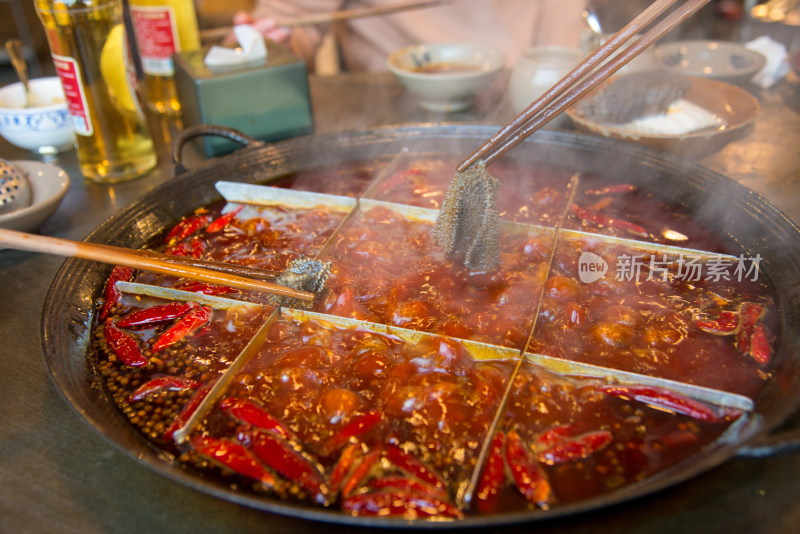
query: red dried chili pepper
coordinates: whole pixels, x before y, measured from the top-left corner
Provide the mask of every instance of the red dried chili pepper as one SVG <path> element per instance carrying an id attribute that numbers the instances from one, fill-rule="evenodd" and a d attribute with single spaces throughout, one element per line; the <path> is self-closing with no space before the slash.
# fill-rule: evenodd
<path id="1" fill-rule="evenodd" d="M 771 351 L 770 346 L 764 326 L 758 323 L 754 328 L 752 333 L 749 354 L 759 363 L 763 365 L 769 363 L 771 356 Z"/>
<path id="2" fill-rule="evenodd" d="M 447 486 L 438 474 L 433 471 L 433 469 L 420 460 L 409 454 L 395 444 L 388 444 L 385 450 L 386 456 L 394 465 L 410 474 L 435 487 L 446 490 Z"/>
<path id="3" fill-rule="evenodd" d="M 446 492 L 440 488 L 437 488 L 415 478 L 406 476 L 388 476 L 374 479 L 368 483 L 369 487 L 375 490 L 383 490 L 387 489 L 396 490 L 402 490 L 406 492 L 427 495 L 443 499 L 447 498 Z"/>
<path id="4" fill-rule="evenodd" d="M 215 233 L 221 230 L 230 223 L 237 214 L 242 210 L 244 206 L 240 205 L 233 210 L 221 216 L 209 223 L 205 230 L 208 233 Z"/>
<path id="5" fill-rule="evenodd" d="M 134 337 L 114 325 L 111 318 L 106 320 L 103 329 L 103 337 L 110 350 L 126 365 L 133 367 L 146 366 L 149 362 L 142 352 L 138 342 Z"/>
<path id="6" fill-rule="evenodd" d="M 516 431 L 508 431 L 506 438 L 506 446 L 505 450 L 507 463 L 511 471 L 514 480 L 517 487 L 526 499 L 544 509 L 548 509 L 553 500 L 552 489 L 544 471 L 536 462 L 532 460 Z"/>
<path id="7" fill-rule="evenodd" d="M 200 258 L 204 253 L 207 247 L 206 243 L 198 237 L 194 237 L 189 243 L 189 256 L 193 258 Z"/>
<path id="8" fill-rule="evenodd" d="M 738 313 L 733 311 L 722 311 L 717 317 L 716 319 L 704 321 L 696 321 L 695 323 L 697 327 L 706 332 L 718 335 L 733 335 L 738 329 L 740 321 L 740 317 Z"/>
<path id="9" fill-rule="evenodd" d="M 740 318 L 739 328 L 736 334 L 735 343 L 736 348 L 744 354 L 752 357 L 762 364 L 767 363 L 770 357 L 769 350 L 769 345 L 766 338 L 766 332 L 761 328 L 756 341 L 756 347 L 753 346 L 753 338 L 759 321 L 766 313 L 766 308 L 758 304 L 750 302 L 744 302 L 739 309 Z"/>
<path id="10" fill-rule="evenodd" d="M 192 308 L 197 306 L 197 303 L 187 302 L 172 302 L 167 304 L 159 305 L 131 312 L 115 323 L 122 328 L 134 328 L 147 326 L 177 319 L 182 316 Z"/>
<path id="11" fill-rule="evenodd" d="M 159 376 L 148 381 L 140 386 L 133 392 L 129 396 L 127 400 L 130 403 L 141 400 L 151 395 L 164 391 L 179 391 L 187 389 L 194 389 L 202 385 L 198 382 L 189 378 L 170 376 Z"/>
<path id="12" fill-rule="evenodd" d="M 260 461 L 290 481 L 295 483 L 309 493 L 316 503 L 324 505 L 328 503 L 329 488 L 325 483 L 320 469 L 284 439 L 270 432 L 255 429 L 240 433 L 240 440 L 249 443 L 249 447 Z"/>
<path id="13" fill-rule="evenodd" d="M 118 305 L 121 292 L 116 289 L 116 283 L 119 281 L 130 281 L 133 279 L 134 269 L 122 266 L 115 266 L 110 273 L 104 292 L 104 303 L 99 314 L 99 320 L 104 321 L 110 314 L 112 309 Z"/>
<path id="14" fill-rule="evenodd" d="M 196 258 L 200 258 L 206 250 L 206 243 L 197 237 L 193 237 L 191 241 L 181 241 L 169 247 L 165 250 L 165 254 L 177 256 Z"/>
<path id="15" fill-rule="evenodd" d="M 187 313 L 174 324 L 159 336 L 152 348 L 153 352 L 157 352 L 176 343 L 207 324 L 211 316 L 211 308 L 204 306 L 191 308 Z"/>
<path id="16" fill-rule="evenodd" d="M 573 425 L 569 424 L 556 426 L 540 434 L 537 438 L 534 444 L 534 449 L 538 451 L 549 447 L 573 435 Z"/>
<path id="17" fill-rule="evenodd" d="M 240 444 L 228 439 L 205 436 L 195 436 L 190 441 L 193 448 L 204 457 L 215 463 L 231 470 L 238 474 L 260 482 L 266 486 L 273 487 L 275 483 L 275 478 L 256 458 L 251 452 Z"/>
<path id="18" fill-rule="evenodd" d="M 615 185 L 612 185 L 595 189 L 590 189 L 585 191 L 585 194 L 590 195 L 598 195 L 621 194 L 625 194 L 634 192 L 638 190 L 638 187 L 632 184 L 619 184 Z"/>
<path id="19" fill-rule="evenodd" d="M 355 516 L 401 516 L 408 519 L 437 517 L 444 518 L 459 519 L 463 517 L 463 513 L 454 505 L 443 500 L 427 495 L 401 491 L 384 491 L 358 494 L 347 498 L 342 501 L 342 509 Z"/>
<path id="20" fill-rule="evenodd" d="M 371 410 L 355 417 L 326 441 L 321 447 L 321 451 L 326 455 L 330 454 L 345 445 L 351 439 L 365 434 L 381 422 L 382 416 L 380 412 L 376 410 Z"/>
<path id="21" fill-rule="evenodd" d="M 581 220 L 602 226 L 606 226 L 622 230 L 640 237 L 648 237 L 649 233 L 642 227 L 633 223 L 627 221 L 584 209 L 572 203 L 570 210 Z"/>
<path id="22" fill-rule="evenodd" d="M 206 226 L 210 220 L 210 216 L 206 215 L 195 215 L 185 218 L 174 226 L 167 235 L 165 239 L 165 243 L 172 243 L 181 241 Z"/>
<path id="23" fill-rule="evenodd" d="M 217 285 L 207 283 L 198 281 L 190 281 L 188 282 L 182 283 L 175 286 L 175 289 L 191 292 L 204 294 L 213 296 L 217 295 L 228 294 L 236 291 L 232 288 L 227 286 Z"/>
<path id="24" fill-rule="evenodd" d="M 607 431 L 594 431 L 582 434 L 572 438 L 566 438 L 537 453 L 536 458 L 537 461 L 550 465 L 569 462 L 586 458 L 601 450 L 614 440 L 611 433 Z"/>
<path id="25" fill-rule="evenodd" d="M 695 445 L 699 440 L 698 435 L 688 430 L 680 429 L 672 432 L 660 438 L 660 442 L 667 448 L 678 448 Z"/>
<path id="26" fill-rule="evenodd" d="M 174 433 L 185 425 L 195 412 L 211 389 L 212 385 L 209 383 L 198 387 L 195 393 L 185 404 L 175 419 L 166 430 L 163 437 L 165 441 L 172 441 Z"/>
<path id="27" fill-rule="evenodd" d="M 380 447 L 369 451 L 351 471 L 350 475 L 343 481 L 342 488 L 342 495 L 348 496 L 361 486 L 363 481 L 366 480 L 373 467 L 379 460 L 383 452 Z"/>
<path id="28" fill-rule="evenodd" d="M 329 485 L 332 492 L 338 492 L 341 488 L 345 478 L 351 471 L 357 460 L 363 457 L 360 445 L 352 444 L 344 448 L 338 460 L 331 471 L 329 478 Z"/>
<path id="29" fill-rule="evenodd" d="M 714 422 L 719 418 L 710 407 L 698 401 L 664 388 L 643 386 L 600 385 L 597 390 L 608 395 L 629 399 L 672 411 L 700 420 Z"/>
<path id="30" fill-rule="evenodd" d="M 222 411 L 228 414 L 236 420 L 242 423 L 250 425 L 257 428 L 273 432 L 285 439 L 294 439 L 291 431 L 275 418 L 256 402 L 248 399 L 231 397 L 227 397 L 219 404 Z"/>
<path id="31" fill-rule="evenodd" d="M 191 257 L 191 251 L 188 243 L 184 242 L 178 242 L 178 243 L 167 248 L 164 253 L 168 255 L 186 257 Z"/>
<path id="32" fill-rule="evenodd" d="M 476 506 L 479 511 L 483 513 L 491 513 L 495 511 L 497 504 L 500 490 L 506 482 L 506 475 L 504 467 L 505 463 L 503 454 L 505 443 L 505 437 L 502 432 L 498 432 L 495 436 L 492 441 L 484 470 L 478 484 L 476 491 Z"/>

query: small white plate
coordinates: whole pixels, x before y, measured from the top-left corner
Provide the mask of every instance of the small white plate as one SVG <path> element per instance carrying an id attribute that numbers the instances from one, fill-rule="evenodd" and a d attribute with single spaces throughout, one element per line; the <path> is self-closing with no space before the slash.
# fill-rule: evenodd
<path id="1" fill-rule="evenodd" d="M 17 160 L 10 163 L 16 167 L 26 176 L 30 183 L 32 191 L 32 202 L 30 206 L 0 215 L 0 227 L 18 231 L 31 232 L 39 228 L 55 212 L 67 191 L 70 182 L 68 174 L 60 167 L 35 161 Z"/>
<path id="2" fill-rule="evenodd" d="M 761 54 L 734 42 L 706 40 L 696 40 L 667 43 L 656 47 L 653 51 L 657 64 L 661 67 L 684 75 L 711 78 L 731 83 L 744 83 L 748 81 L 766 65 L 766 58 Z"/>

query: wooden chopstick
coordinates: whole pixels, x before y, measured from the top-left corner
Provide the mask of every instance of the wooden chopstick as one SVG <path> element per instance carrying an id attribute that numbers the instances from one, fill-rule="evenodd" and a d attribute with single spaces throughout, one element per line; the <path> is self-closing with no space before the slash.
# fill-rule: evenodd
<path id="1" fill-rule="evenodd" d="M 706 4 L 710 0 L 688 0 L 629 46 L 622 47 L 678 0 L 657 0 L 617 33 L 608 41 L 508 123 L 475 152 L 458 165 L 457 171 L 462 172 L 481 159 L 488 165 L 575 103 L 664 35 L 676 27 Z M 602 62 L 618 50 L 617 55 L 604 64 Z"/>
<path id="2" fill-rule="evenodd" d="M 279 276 L 281 272 L 272 270 L 268 270 L 244 265 L 197 259 L 189 257 L 165 254 L 143 249 L 131 251 L 138 255 L 175 264 L 203 269 L 211 271 L 260 280 L 273 280 Z"/>
<path id="3" fill-rule="evenodd" d="M 331 23 L 358 18 L 391 14 L 409 10 L 436 6 L 450 3 L 452 0 L 427 0 L 423 1 L 406 2 L 381 6 L 377 6 L 344 10 L 308 15 L 276 21 L 276 26 L 285 27 Z M 203 30 L 199 32 L 202 41 L 211 41 L 221 39 L 233 32 L 233 26 L 228 26 Z"/>
<path id="4" fill-rule="evenodd" d="M 120 265 L 162 274 L 180 277 L 247 290 L 259 291 L 306 301 L 314 300 L 314 293 L 298 290 L 277 284 L 210 270 L 160 259 L 157 254 L 149 251 L 141 251 L 106 245 L 74 241 L 26 233 L 0 228 L 0 246 L 14 249 L 74 257 L 116 265 Z"/>

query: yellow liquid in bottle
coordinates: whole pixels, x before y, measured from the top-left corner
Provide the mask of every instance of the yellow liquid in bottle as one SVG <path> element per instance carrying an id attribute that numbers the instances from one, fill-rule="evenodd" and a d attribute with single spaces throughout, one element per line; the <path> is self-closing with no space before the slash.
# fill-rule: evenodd
<path id="1" fill-rule="evenodd" d="M 173 66 L 169 55 L 174 52 L 183 51 L 193 51 L 201 48 L 194 0 L 130 0 L 140 53 L 145 71 L 145 93 L 148 106 L 155 111 L 164 114 L 175 116 L 180 114 L 180 104 L 175 87 Z M 160 46 L 153 45 L 152 40 L 158 41 Z"/>
<path id="2" fill-rule="evenodd" d="M 77 100 L 82 103 L 82 115 L 78 116 L 69 108 L 75 122 L 77 153 L 81 172 L 88 179 L 99 182 L 114 183 L 134 178 L 151 170 L 157 162 L 152 140 L 142 114 L 131 97 L 119 94 L 119 83 L 104 77 L 101 71 L 101 58 L 104 47 L 114 45 L 113 38 L 124 39 L 124 33 L 120 28 L 120 2 L 112 0 L 84 1 L 77 4 L 73 2 L 53 2 L 49 0 L 36 0 L 35 6 L 43 24 L 56 65 L 66 65 L 74 69 L 79 79 L 72 87 L 81 92 Z M 62 86 L 66 82 L 62 75 Z M 125 61 L 120 55 L 119 62 Z M 124 47 L 119 43 L 119 51 Z"/>

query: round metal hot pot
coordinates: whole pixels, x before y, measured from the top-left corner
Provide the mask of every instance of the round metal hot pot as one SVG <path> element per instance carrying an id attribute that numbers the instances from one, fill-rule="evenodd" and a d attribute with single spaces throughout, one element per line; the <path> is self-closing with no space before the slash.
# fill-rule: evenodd
<path id="1" fill-rule="evenodd" d="M 780 320 L 770 378 L 755 402 L 755 414 L 734 439 L 718 440 L 704 451 L 657 475 L 599 497 L 551 509 L 467 517 L 458 524 L 465 526 L 493 526 L 580 513 L 625 501 L 682 482 L 727 460 L 747 446 L 765 437 L 800 406 L 800 259 L 800 227 L 758 195 L 723 176 L 696 165 L 675 160 L 654 151 L 601 138 L 554 131 L 540 131 L 505 156 L 524 161 L 562 164 L 575 171 L 622 173 L 654 186 L 663 198 L 687 205 L 704 225 L 734 239 L 745 253 L 762 255 L 762 270 L 774 287 Z M 270 145 L 255 142 L 234 153 L 186 171 L 180 161 L 181 145 L 199 132 L 191 132 L 176 143 L 176 177 L 109 218 L 91 233 L 87 241 L 137 248 L 198 207 L 220 198 L 213 185 L 218 180 L 262 183 L 294 171 L 395 154 L 406 149 L 426 155 L 436 154 L 467 155 L 497 130 L 488 126 L 450 125 L 411 125 L 294 139 Z M 275 513 L 334 523 L 388 526 L 409 526 L 408 520 L 352 517 L 341 512 L 253 496 L 200 477 L 162 453 L 130 427 L 94 382 L 86 356 L 93 309 L 111 266 L 71 258 L 65 262 L 53 281 L 43 309 L 42 326 L 44 356 L 54 382 L 72 408 L 109 441 L 145 465 L 176 481 L 223 499 Z M 423 528 L 453 527 L 452 523 L 416 521 L 410 525 Z"/>

